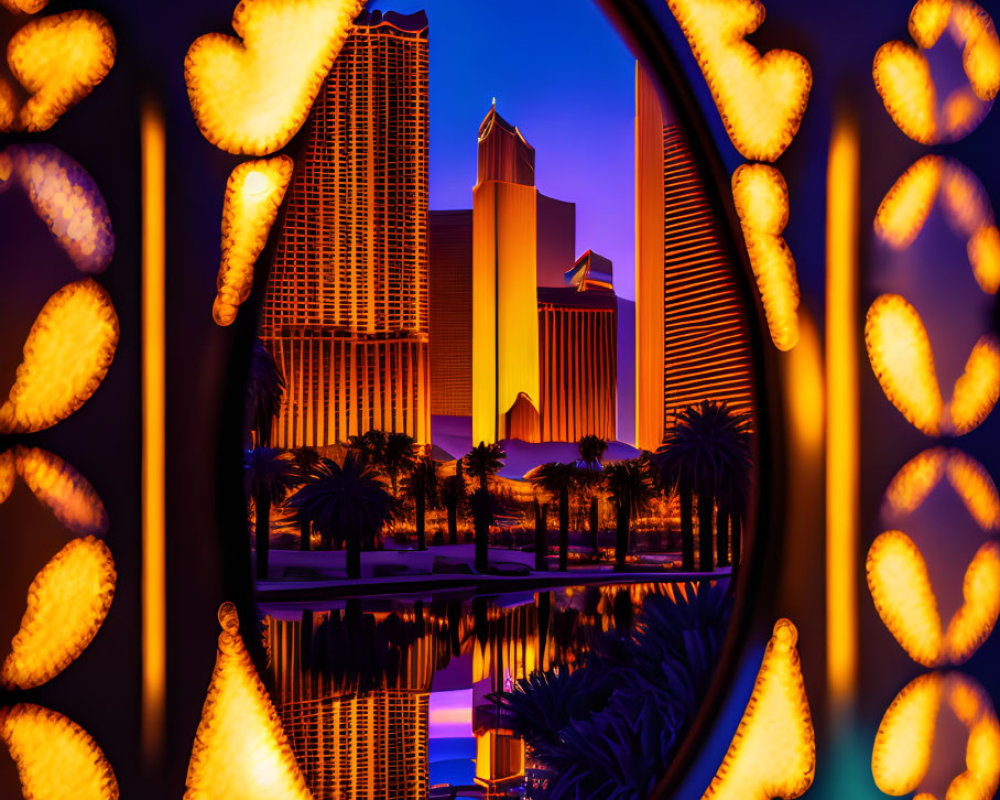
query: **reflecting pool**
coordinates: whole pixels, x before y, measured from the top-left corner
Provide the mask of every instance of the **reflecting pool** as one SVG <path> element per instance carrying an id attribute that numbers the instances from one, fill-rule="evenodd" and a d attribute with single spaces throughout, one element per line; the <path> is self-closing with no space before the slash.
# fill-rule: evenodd
<path id="1" fill-rule="evenodd" d="M 539 800 L 597 796 L 607 780 L 620 787 L 633 783 L 640 796 L 663 774 L 692 719 L 711 676 L 731 612 L 727 581 L 697 583 L 630 583 L 565 587 L 545 591 L 479 596 L 444 592 L 422 597 L 369 598 L 326 603 L 262 605 L 263 630 L 279 715 L 314 797 L 391 799 L 524 797 Z"/>

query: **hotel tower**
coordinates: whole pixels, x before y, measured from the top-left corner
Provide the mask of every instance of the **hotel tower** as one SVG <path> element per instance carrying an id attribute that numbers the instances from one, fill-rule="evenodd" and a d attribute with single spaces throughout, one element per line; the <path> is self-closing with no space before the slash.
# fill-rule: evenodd
<path id="1" fill-rule="evenodd" d="M 697 167 L 677 125 L 665 125 L 664 114 L 653 79 L 637 64 L 636 101 L 636 420 L 638 448 L 656 450 L 681 410 L 704 400 L 725 402 L 738 411 L 752 411 L 752 375 L 745 317 L 732 274 L 733 267 L 721 244 L 716 217 L 708 203 Z"/>
<path id="2" fill-rule="evenodd" d="M 428 24 L 424 12 L 407 15 L 363 11 L 324 83 L 307 123 L 303 153 L 292 182 L 263 308 L 262 337 L 285 376 L 286 398 L 274 427 L 273 444 L 280 447 L 327 446 L 373 429 L 408 433 L 422 444 L 430 442 L 428 271 Z"/>

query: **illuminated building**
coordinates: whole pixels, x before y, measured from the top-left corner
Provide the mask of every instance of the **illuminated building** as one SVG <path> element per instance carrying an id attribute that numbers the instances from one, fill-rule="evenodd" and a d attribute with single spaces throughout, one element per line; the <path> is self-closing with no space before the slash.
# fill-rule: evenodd
<path id="1" fill-rule="evenodd" d="M 315 103 L 305 133 L 305 151 L 291 185 L 264 306 L 261 334 L 286 378 L 286 399 L 273 430 L 275 447 L 326 446 L 373 429 L 403 432 L 426 444 L 430 438 L 427 206 L 428 190 L 428 24 L 423 12 L 407 16 L 377 11 L 360 15 Z"/>
<path id="2" fill-rule="evenodd" d="M 585 435 L 595 435 L 610 441 L 616 438 L 617 380 L 617 299 L 611 288 L 611 262 L 588 251 L 566 275 L 573 274 L 578 288 L 538 288 L 538 303 L 541 377 L 540 441 L 577 441 Z"/>
<path id="3" fill-rule="evenodd" d="M 503 439 L 537 440 L 540 391 L 536 297 L 537 243 L 537 192 L 534 185 L 534 151 L 518 130 L 497 113 L 495 104 L 480 125 L 478 149 L 478 181 L 473 190 L 473 285 L 472 442 L 493 442 Z"/>
<path id="4" fill-rule="evenodd" d="M 472 209 L 461 210 L 433 211 L 429 212 L 430 348 L 431 410 L 433 415 L 472 416 Z"/>
<path id="5" fill-rule="evenodd" d="M 576 257 L 576 205 L 572 203 L 551 198 L 539 192 L 537 198 L 537 247 L 537 286 L 559 287 L 564 285 L 563 275 L 568 266 L 573 263 Z"/>
<path id="6" fill-rule="evenodd" d="M 637 447 L 656 450 L 678 411 L 704 400 L 727 402 L 735 411 L 750 412 L 752 405 L 752 375 L 742 306 L 731 272 L 732 268 L 722 246 L 712 208 L 707 202 L 696 165 L 677 125 L 664 125 L 663 110 L 653 81 L 641 68 L 637 68 L 636 99 L 636 298 L 636 403 Z"/>

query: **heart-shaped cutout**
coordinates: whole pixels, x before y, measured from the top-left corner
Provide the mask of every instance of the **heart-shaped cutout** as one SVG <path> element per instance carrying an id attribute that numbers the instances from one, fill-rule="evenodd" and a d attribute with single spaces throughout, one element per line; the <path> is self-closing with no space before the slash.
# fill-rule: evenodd
<path id="1" fill-rule="evenodd" d="M 88 95 L 104 78 L 113 66 L 116 50 L 114 33 L 106 19 L 94 11 L 75 10 L 30 21 L 17 31 L 8 43 L 7 56 L 11 72 L 30 95 L 18 112 L 16 127 L 29 131 L 43 131 L 48 129 L 71 107 Z"/>
<path id="2" fill-rule="evenodd" d="M 934 46 L 947 27 L 952 11 L 952 0 L 918 0 L 911 10 L 908 23 L 908 28 L 911 36 L 922 49 L 929 49 Z"/>
<path id="3" fill-rule="evenodd" d="M 923 144 L 933 144 L 939 139 L 936 112 L 937 100 L 936 89 L 926 57 L 915 47 L 900 41 L 891 41 L 879 48 L 874 59 L 873 74 L 876 87 L 886 109 L 899 129 L 913 140 Z"/>
<path id="4" fill-rule="evenodd" d="M 886 294 L 878 297 L 869 308 L 865 328 L 865 340 L 870 363 L 885 395 L 910 423 L 927 435 L 935 436 L 945 433 L 965 434 L 975 429 L 987 418 L 1000 398 L 1000 341 L 992 334 L 983 335 L 973 347 L 962 375 L 956 380 L 950 403 L 944 404 L 935 370 L 933 353 L 925 327 L 916 309 L 900 295 Z"/>
<path id="5" fill-rule="evenodd" d="M 103 624 L 113 599 L 117 576 L 111 552 L 103 541 L 90 536 L 72 540 L 55 555 L 34 578 L 29 589 L 27 607 L 9 653 L 0 670 L 0 684 L 7 689 L 29 689 L 47 682 L 64 670 L 87 648 Z"/>
<path id="6" fill-rule="evenodd" d="M 761 296 L 772 341 L 779 350 L 788 351 L 797 344 L 799 336 L 798 308 L 799 292 L 794 258 L 782 236 L 789 217 L 789 200 L 787 186 L 779 169 L 763 164 L 743 164 L 732 175 L 733 197 L 747 246 L 752 269 Z"/>
<path id="7" fill-rule="evenodd" d="M 18 704 L 9 709 L 0 710 L 0 734 L 16 764 L 24 798 L 72 798 L 76 800 L 118 800 L 119 790 L 112 767 L 95 741 L 83 728 L 63 715 L 33 704 Z"/>
<path id="8" fill-rule="evenodd" d="M 965 749 L 964 770 L 951 780 L 946 791 L 946 798 L 992 798 L 1000 782 L 1000 726 L 988 694 L 974 679 L 963 674 L 934 672 L 919 676 L 904 687 L 894 699 L 881 720 L 872 751 L 872 772 L 877 786 L 884 793 L 898 796 L 918 791 L 929 771 L 938 734 L 938 715 L 944 702 L 968 732 Z M 913 800 L 936 800 L 930 792 L 918 792 Z"/>
<path id="9" fill-rule="evenodd" d="M 64 460 L 46 450 L 18 445 L 15 449 L 16 470 L 36 497 L 49 508 L 63 525 L 78 536 L 106 534 L 109 521 L 102 501 L 89 482 Z"/>
<path id="10" fill-rule="evenodd" d="M 754 0 L 668 0 L 668 4 L 690 45 L 716 103 L 729 136 L 737 150 L 748 160 L 775 161 L 795 137 L 806 108 L 812 84 L 812 74 L 808 61 L 798 53 L 777 49 L 763 55 L 744 39 L 756 30 L 764 20 L 764 7 Z"/>
<path id="11" fill-rule="evenodd" d="M 232 26 L 240 39 L 217 33 L 203 35 L 192 44 L 185 59 L 185 75 L 191 106 L 199 129 L 212 144 L 233 154 L 265 155 L 284 147 L 303 124 L 323 82 L 363 6 L 363 0 L 242 0 L 234 11 Z"/>
<path id="12" fill-rule="evenodd" d="M 1000 614 L 1000 544 L 990 541 L 981 546 L 967 568 L 963 585 L 963 604 L 952 618 L 946 633 L 942 629 L 937 598 L 929 578 L 926 562 L 917 545 L 902 531 L 892 530 L 881 533 L 873 542 L 869 550 L 866 564 L 867 582 L 878 614 L 892 635 L 914 661 L 928 667 L 963 663 L 975 652 L 992 631 Z"/>
<path id="13" fill-rule="evenodd" d="M 223 210 L 222 235 L 222 257 L 217 283 L 217 293 L 213 309 L 213 317 L 217 324 L 224 326 L 231 324 L 235 320 L 238 307 L 248 298 L 253 282 L 255 264 L 266 243 L 293 172 L 294 162 L 290 157 L 282 155 L 271 159 L 244 162 L 235 168 L 228 179 Z"/>
<path id="14" fill-rule="evenodd" d="M 112 362 L 119 338 L 119 323 L 114 307 L 106 290 L 90 278 L 66 285 L 50 297 L 36 318 L 24 346 L 23 357 L 7 402 L 0 409 L 0 433 L 28 433 L 48 428 L 75 412 L 100 386 Z"/>
<path id="15" fill-rule="evenodd" d="M 923 228 L 937 198 L 941 182 L 943 159 L 936 155 L 927 155 L 912 164 L 894 183 L 881 202 L 877 211 L 874 224 L 876 235 L 894 249 L 905 250 L 913 243 Z"/>

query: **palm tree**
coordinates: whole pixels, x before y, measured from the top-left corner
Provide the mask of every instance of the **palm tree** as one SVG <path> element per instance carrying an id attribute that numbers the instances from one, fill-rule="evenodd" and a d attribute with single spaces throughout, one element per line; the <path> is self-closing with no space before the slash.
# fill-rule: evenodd
<path id="1" fill-rule="evenodd" d="M 655 457 L 662 482 L 677 487 L 681 498 L 682 540 L 685 532 L 685 515 L 689 531 L 691 494 L 697 495 L 697 511 L 699 523 L 699 566 L 702 571 L 713 571 L 712 523 L 713 503 L 720 505 L 720 516 L 728 516 L 728 508 L 736 497 L 732 488 L 746 486 L 751 465 L 750 446 L 750 418 L 746 414 L 735 412 L 724 403 L 704 401 L 698 406 L 688 407 L 679 413 L 675 425 Z M 719 552 L 728 551 L 728 542 L 719 541 Z"/>
<path id="2" fill-rule="evenodd" d="M 268 575 L 269 538 L 270 532 L 270 514 L 272 505 L 283 501 L 288 493 L 301 479 L 301 475 L 295 463 L 287 453 L 275 448 L 257 447 L 244 453 L 244 476 L 247 495 L 253 499 L 256 517 L 255 521 L 257 564 L 257 580 L 266 580 Z"/>
<path id="3" fill-rule="evenodd" d="M 447 516 L 449 536 L 449 543 L 453 545 L 458 543 L 457 532 L 458 511 L 460 507 L 466 500 L 466 493 L 464 477 L 462 467 L 462 459 L 457 459 L 455 475 L 446 477 L 442 482 L 441 493 L 441 499 L 447 509 Z"/>
<path id="4" fill-rule="evenodd" d="M 478 481 L 478 487 L 470 498 L 475 532 L 475 567 L 477 571 L 485 571 L 488 566 L 488 546 L 489 526 L 493 523 L 492 500 L 489 490 L 489 478 L 497 473 L 502 467 L 506 454 L 499 443 L 486 444 L 482 441 L 464 457 L 469 471 Z"/>
<path id="5" fill-rule="evenodd" d="M 367 464 L 377 469 L 381 468 L 386 446 L 387 435 L 385 431 L 373 429 L 361 435 L 351 435 L 348 440 L 348 452 L 353 453 L 357 461 Z"/>
<path id="6" fill-rule="evenodd" d="M 676 491 L 679 497 L 680 513 L 682 557 L 682 569 L 687 572 L 695 569 L 694 536 L 692 519 L 693 497 L 693 489 L 680 452 L 668 450 L 665 443 L 651 457 L 651 462 L 657 487 L 667 496 Z"/>
<path id="7" fill-rule="evenodd" d="M 318 463 L 323 459 L 315 449 L 307 446 L 294 448 L 290 451 L 292 458 L 296 464 L 303 479 L 308 478 Z M 307 524 L 300 527 L 300 550 L 305 551 L 310 550 L 311 536 L 311 527 Z"/>
<path id="8" fill-rule="evenodd" d="M 397 497 L 398 483 L 399 477 L 411 470 L 417 459 L 417 455 L 414 449 L 416 443 L 414 438 L 404 433 L 390 432 L 386 434 L 384 447 L 379 465 L 390 480 L 393 495 Z"/>
<path id="9" fill-rule="evenodd" d="M 631 521 L 648 509 L 655 492 L 645 459 L 637 458 L 607 464 L 604 468 L 604 473 L 608 490 L 611 494 L 616 511 L 616 570 L 624 570 L 629 544 Z"/>
<path id="10" fill-rule="evenodd" d="M 427 550 L 426 541 L 425 524 L 426 508 L 429 503 L 433 507 L 438 502 L 439 490 L 438 463 L 429 456 L 422 456 L 414 462 L 404 481 L 404 492 L 414 500 L 415 507 L 416 527 L 418 546 L 419 550 Z"/>
<path id="11" fill-rule="evenodd" d="M 569 495 L 570 489 L 579 482 L 579 472 L 574 464 L 547 462 L 531 470 L 525 477 L 550 496 L 559 496 L 559 569 L 565 572 L 568 568 Z"/>
<path id="12" fill-rule="evenodd" d="M 547 534 L 547 503 L 540 502 L 537 496 L 534 500 L 535 536 L 535 542 L 534 546 L 535 554 L 535 570 L 546 570 L 547 542 L 546 543 Z"/>
<path id="13" fill-rule="evenodd" d="M 251 446 L 255 443 L 252 437 L 256 436 L 256 446 L 270 447 L 273 420 L 281 406 L 285 389 L 285 380 L 273 357 L 259 337 L 254 343 L 251 358 L 245 400 L 245 418 L 249 433 L 247 438 Z"/>
<path id="14" fill-rule="evenodd" d="M 348 452 L 342 466 L 331 460 L 324 459 L 316 466 L 308 482 L 289 499 L 287 504 L 295 509 L 301 525 L 309 524 L 320 533 L 325 547 L 345 541 L 347 552 L 347 573 L 349 578 L 360 578 L 362 544 L 371 545 L 384 526 L 393 518 L 397 505 L 394 497 L 387 492 L 371 465 L 361 462 L 353 452 Z"/>
<path id="15" fill-rule="evenodd" d="M 586 435 L 578 441 L 578 452 L 584 468 L 581 476 L 583 485 L 590 493 L 589 518 L 589 526 L 592 539 L 593 552 L 596 558 L 599 553 L 599 514 L 597 489 L 602 482 L 601 459 L 608 447 L 607 441 L 595 435 Z"/>

